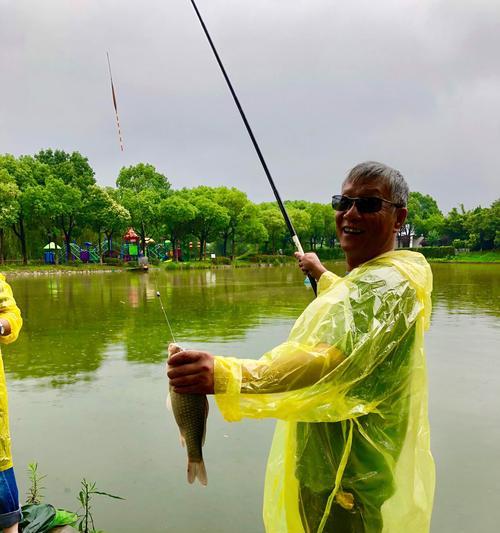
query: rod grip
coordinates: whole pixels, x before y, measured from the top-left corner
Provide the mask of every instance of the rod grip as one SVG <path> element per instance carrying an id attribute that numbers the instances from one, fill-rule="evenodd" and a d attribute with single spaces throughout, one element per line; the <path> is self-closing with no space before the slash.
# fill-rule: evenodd
<path id="1" fill-rule="evenodd" d="M 292 240 L 294 243 L 299 253 L 304 254 L 304 251 L 297 235 L 296 234 L 292 236 Z M 310 283 L 315 295 L 317 296 L 317 283 L 313 276 L 309 274 L 307 274 L 307 278 L 309 279 Z"/>

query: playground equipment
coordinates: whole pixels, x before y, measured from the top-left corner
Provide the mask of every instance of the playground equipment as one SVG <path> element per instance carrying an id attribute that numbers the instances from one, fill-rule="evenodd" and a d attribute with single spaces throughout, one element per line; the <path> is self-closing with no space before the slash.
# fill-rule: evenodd
<path id="1" fill-rule="evenodd" d="M 84 243 L 85 248 L 81 248 L 77 243 L 73 242 L 70 245 L 70 260 L 80 260 L 85 263 L 91 262 L 95 263 L 99 263 L 99 255 L 95 249 L 96 248 L 91 248 L 92 243 L 88 242 Z M 50 242 L 43 248 L 44 252 L 44 262 L 47 264 L 63 263 L 66 259 L 65 254 L 65 247 L 62 247 L 53 242 Z"/>
<path id="2" fill-rule="evenodd" d="M 168 259 L 168 255 L 171 247 L 171 244 L 169 240 L 167 240 L 162 243 L 154 244 L 147 247 L 147 255 L 152 258 L 157 259 L 161 261 Z"/>
<path id="3" fill-rule="evenodd" d="M 114 246 L 114 242 L 110 244 L 106 238 L 105 240 L 101 242 L 101 252 L 104 257 L 113 257 L 115 258 L 120 256 L 120 247 Z M 95 254 L 99 258 L 99 245 L 97 244 L 91 248 L 90 252 Z"/>
<path id="4" fill-rule="evenodd" d="M 79 260 L 85 263 L 100 263 L 100 253 L 104 257 L 120 257 L 124 262 L 133 261 L 139 261 L 142 256 L 140 249 L 140 238 L 133 228 L 129 228 L 123 237 L 121 248 L 115 247 L 106 239 L 102 243 L 99 251 L 99 245 L 94 245 L 90 242 L 83 243 L 83 247 L 79 246 L 76 242 L 71 242 L 69 248 L 69 261 Z M 157 244 L 152 238 L 146 238 L 146 253 L 143 262 L 147 262 L 147 257 L 161 261 L 167 260 L 171 252 L 171 242 L 167 240 Z M 60 246 L 54 242 L 50 242 L 43 248 L 44 252 L 44 263 L 49 264 L 62 263 L 66 261 L 66 245 Z"/>
<path id="5" fill-rule="evenodd" d="M 137 260 L 139 255 L 139 237 L 133 228 L 129 228 L 123 237 L 123 241 L 122 245 L 121 254 L 122 259 L 127 262 L 133 260 Z"/>
<path id="6" fill-rule="evenodd" d="M 81 248 L 79 245 L 73 242 L 74 243 L 70 243 L 70 250 L 72 255 L 74 259 L 79 259 L 85 263 L 91 262 L 98 263 L 99 261 L 99 256 L 94 250 L 90 248 L 92 244 L 88 242 L 84 243 L 86 248 L 86 249 Z"/>
<path id="7" fill-rule="evenodd" d="M 62 248 L 52 241 L 51 241 L 43 248 L 44 252 L 44 260 L 45 264 L 55 264 L 56 262 L 56 255 L 60 249 Z"/>

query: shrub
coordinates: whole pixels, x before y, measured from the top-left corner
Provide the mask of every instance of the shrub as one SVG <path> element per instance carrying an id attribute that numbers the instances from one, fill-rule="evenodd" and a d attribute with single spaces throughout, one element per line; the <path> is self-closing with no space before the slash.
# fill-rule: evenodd
<path id="1" fill-rule="evenodd" d="M 318 248 L 315 252 L 321 260 L 335 260 L 340 259 L 342 260 L 346 257 L 341 247 L 335 247 L 333 248 Z"/>
<path id="2" fill-rule="evenodd" d="M 211 263 L 215 265 L 231 265 L 232 263 L 231 258 L 223 256 L 218 256 L 218 257 L 211 259 Z"/>
<path id="3" fill-rule="evenodd" d="M 472 250 L 478 250 L 480 242 L 479 235 L 474 233 L 469 234 L 469 238 L 466 242 L 467 247 Z"/>
<path id="4" fill-rule="evenodd" d="M 121 266 L 123 265 L 123 261 L 119 258 L 111 257 L 104 257 L 103 259 L 103 263 L 107 265 L 114 266 Z"/>
<path id="5" fill-rule="evenodd" d="M 494 247 L 495 249 L 499 249 L 500 247 L 500 231 L 496 231 L 496 233 L 494 241 Z"/>
<path id="6" fill-rule="evenodd" d="M 258 263 L 271 264 L 276 265 L 289 263 L 294 261 L 294 257 L 286 255 L 275 255 L 257 254 L 248 255 L 245 259 L 253 263 Z"/>
<path id="7" fill-rule="evenodd" d="M 444 258 L 455 255 L 455 246 L 425 246 L 427 247 L 413 248 L 409 250 L 414 251 L 421 253 L 427 258 Z"/>

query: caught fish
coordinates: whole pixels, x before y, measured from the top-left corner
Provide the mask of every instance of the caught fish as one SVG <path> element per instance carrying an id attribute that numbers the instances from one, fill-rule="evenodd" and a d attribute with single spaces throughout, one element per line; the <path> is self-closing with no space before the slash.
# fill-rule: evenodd
<path id="1" fill-rule="evenodd" d="M 205 440 L 206 428 L 206 422 L 208 414 L 209 405 L 206 395 L 200 394 L 182 394 L 176 393 L 170 386 L 170 402 L 176 422 L 179 428 L 182 446 L 186 447 L 188 460 L 187 471 L 187 480 L 191 485 L 197 478 L 202 485 L 207 485 L 208 480 L 203 458 L 202 449 Z M 169 344 L 168 351 L 169 358 L 174 354 L 183 350 L 177 344 Z"/>

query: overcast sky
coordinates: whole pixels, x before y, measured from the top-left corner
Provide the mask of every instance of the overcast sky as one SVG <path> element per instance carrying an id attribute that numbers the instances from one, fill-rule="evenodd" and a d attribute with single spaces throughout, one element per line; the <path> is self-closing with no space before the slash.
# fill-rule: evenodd
<path id="1" fill-rule="evenodd" d="M 412 189 L 433 195 L 444 212 L 463 202 L 467 208 L 489 205 L 500 193 L 500 2 L 493 0 L 198 0 L 198 5 L 221 56 L 283 198 L 326 202 L 339 191 L 342 178 L 355 163 L 370 159 L 382 161 L 403 171 Z M 48 147 L 81 152 L 94 168 L 98 184 L 113 185 L 121 167 L 149 161 L 178 188 L 200 185 L 239 187 L 255 202 L 273 199 L 268 183 L 189 0 L 0 0 L 0 153 L 31 154 Z M 120 153 L 109 84 L 106 50 L 110 54 L 126 151 Z"/>

